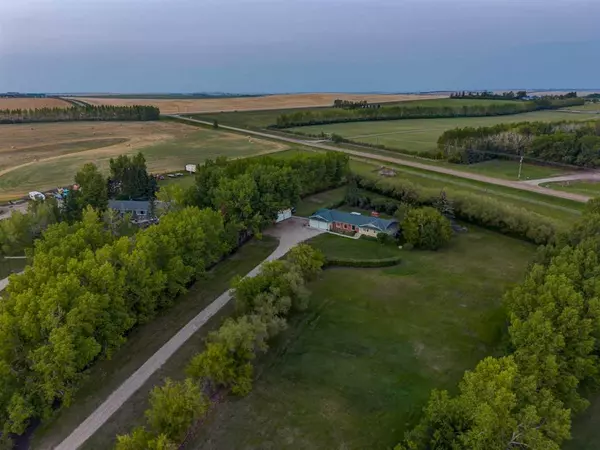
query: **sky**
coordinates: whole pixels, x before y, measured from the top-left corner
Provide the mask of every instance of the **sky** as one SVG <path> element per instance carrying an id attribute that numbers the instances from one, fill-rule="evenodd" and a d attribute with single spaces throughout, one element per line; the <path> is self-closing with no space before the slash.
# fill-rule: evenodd
<path id="1" fill-rule="evenodd" d="M 0 92 L 86 92 L 90 93 L 213 92 L 252 93 L 303 92 L 403 92 L 476 89 L 549 88 L 600 88 L 600 0 L 101 0 L 0 0 Z"/>

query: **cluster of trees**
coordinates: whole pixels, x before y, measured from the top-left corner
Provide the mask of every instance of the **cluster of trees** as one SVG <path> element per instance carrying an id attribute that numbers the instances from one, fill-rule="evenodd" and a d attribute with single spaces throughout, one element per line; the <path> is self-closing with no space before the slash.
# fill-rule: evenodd
<path id="1" fill-rule="evenodd" d="M 557 230 L 556 224 L 545 217 L 523 208 L 516 207 L 490 198 L 483 197 L 479 195 L 452 191 L 447 199 L 452 205 L 452 214 L 458 219 L 511 236 L 538 244 L 546 244 L 551 241 Z M 421 187 L 407 181 L 381 179 L 374 177 L 354 175 L 359 188 L 396 200 L 401 204 L 412 207 L 425 206 L 432 206 L 452 220 L 447 214 L 447 209 L 440 201 L 440 193 L 436 190 Z M 391 205 L 390 200 L 372 200 L 373 205 L 383 204 Z M 381 211 L 390 214 L 389 210 L 381 209 Z M 372 202 L 369 198 L 362 202 Z"/>
<path id="2" fill-rule="evenodd" d="M 432 207 L 427 206 L 419 208 L 411 208 L 404 214 L 404 218 L 401 222 L 401 230 L 404 241 L 414 247 L 429 250 L 437 250 L 449 243 L 453 233 L 449 219 L 443 216 L 441 212 Z"/>
<path id="3" fill-rule="evenodd" d="M 232 249 L 226 238 L 223 217 L 219 212 L 210 209 L 186 208 L 164 215 L 159 224 L 140 231 L 131 236 L 120 236 L 118 227 L 99 218 L 97 212 L 88 206 L 81 220 L 71 224 L 63 222 L 49 226 L 41 238 L 36 241 L 31 264 L 22 275 L 13 276 L 0 306 L 0 420 L 4 425 L 4 432 L 22 434 L 32 418 L 49 416 L 56 404 L 69 405 L 76 382 L 84 371 L 99 358 L 108 356 L 124 342 L 127 332 L 137 324 L 151 320 L 158 310 L 168 305 L 185 290 L 188 283 L 218 261 Z"/>
<path id="4" fill-rule="evenodd" d="M 522 156 L 532 161 L 548 162 L 585 167 L 596 167 L 600 165 L 600 121 L 572 122 L 563 121 L 561 122 L 524 122 L 512 124 L 499 124 L 494 126 L 474 128 L 470 127 L 447 130 L 438 138 L 438 148 L 449 161 L 457 163 L 470 163 L 497 158 L 518 158 Z"/>
<path id="5" fill-rule="evenodd" d="M 459 99 L 487 99 L 510 100 L 521 100 L 528 96 L 526 90 L 522 90 L 516 92 L 512 91 L 500 93 L 494 93 L 490 91 L 465 91 L 455 92 L 450 94 L 450 98 Z"/>
<path id="6" fill-rule="evenodd" d="M 118 200 L 149 200 L 153 199 L 158 188 L 156 178 L 152 176 L 148 173 L 145 158 L 140 151 L 137 155 L 130 157 L 126 155 L 122 155 L 115 159 L 110 158 L 110 175 L 105 184 L 107 187 L 107 193 L 110 198 L 114 198 Z M 97 184 L 97 190 L 101 189 L 100 184 Z"/>
<path id="7" fill-rule="evenodd" d="M 467 371 L 459 386 L 459 394 L 452 396 L 446 391 L 434 391 L 424 411 L 419 425 L 407 434 L 404 442 L 397 446 L 398 450 L 425 450 L 435 448 L 467 449 L 474 450 L 528 448 L 534 450 L 559 450 L 563 442 L 570 437 L 571 418 L 589 405 L 580 392 L 582 385 L 596 385 L 600 374 L 598 351 L 600 344 L 600 289 L 597 281 L 600 276 L 600 202 L 592 201 L 581 220 L 569 233 L 561 234 L 555 244 L 544 248 L 539 262 L 531 267 L 525 281 L 505 294 L 504 303 L 508 314 L 510 353 L 504 357 L 487 357 L 472 371 Z"/>
<path id="8" fill-rule="evenodd" d="M 562 99 L 543 98 L 534 101 L 510 102 L 495 104 L 440 106 L 417 106 L 405 105 L 383 106 L 375 108 L 343 109 L 339 108 L 304 110 L 278 116 L 275 124 L 269 126 L 273 128 L 283 128 L 347 122 L 405 119 L 432 118 L 471 117 L 506 115 L 528 112 L 543 109 L 554 109 L 583 104 L 585 100 L 576 98 Z"/>
<path id="9" fill-rule="evenodd" d="M 66 108 L 48 108 L 28 109 L 0 110 L 0 124 L 30 123 L 39 122 L 85 121 L 143 121 L 158 120 L 160 115 L 160 111 L 157 107 L 136 105 L 132 106 L 88 105 L 83 106 L 74 106 Z"/>
<path id="10" fill-rule="evenodd" d="M 379 108 L 382 106 L 378 104 L 369 104 L 366 100 L 360 101 L 351 101 L 347 100 L 335 99 L 333 105 L 334 108 L 351 109 Z"/>
<path id="11" fill-rule="evenodd" d="M 209 407 L 211 397 L 220 392 L 231 392 L 236 395 L 246 395 L 251 391 L 253 379 L 253 363 L 259 353 L 265 352 L 268 348 L 268 341 L 287 328 L 287 317 L 291 312 L 304 310 L 308 305 L 308 291 L 305 286 L 306 281 L 317 276 L 325 261 L 323 253 L 307 245 L 299 245 L 291 250 L 285 259 L 264 263 L 259 274 L 255 277 L 239 278 L 233 281 L 236 317 L 226 319 L 219 329 L 208 336 L 204 350 L 193 357 L 186 370 L 188 378 L 178 383 L 167 379 L 164 385 L 153 389 L 150 398 L 150 407 L 146 412 L 147 426 L 134 429 L 131 433 L 117 437 L 117 450 L 142 450 L 158 448 L 177 448 L 185 439 L 193 424 L 205 414 Z M 159 441 L 164 447 L 156 447 Z"/>
<path id="12" fill-rule="evenodd" d="M 116 212 L 108 210 L 108 198 L 127 199 L 146 199 L 153 200 L 157 187 L 155 178 L 148 174 L 144 157 L 140 152 L 134 156 L 121 156 L 114 160 L 110 160 L 110 177 L 106 178 L 94 163 L 87 163 L 75 174 L 74 181 L 79 189 L 71 189 L 60 204 L 53 198 L 49 197 L 45 200 L 30 202 L 27 213 L 15 212 L 8 218 L 0 221 L 0 256 L 10 256 L 23 255 L 25 250 L 33 247 L 33 243 L 49 225 L 60 222 L 72 223 L 81 220 L 84 210 L 89 206 L 101 214 L 106 223 L 114 227 L 122 227 L 126 221 L 121 221 Z"/>
<path id="13" fill-rule="evenodd" d="M 224 158 L 219 158 L 215 161 L 209 160 L 197 168 L 195 185 L 184 191 L 176 186 L 167 187 L 159 195 L 159 199 L 167 201 L 172 205 L 191 205 L 203 208 L 208 207 L 220 211 L 225 218 L 232 238 L 236 236 L 242 241 L 247 237 L 273 222 L 278 212 L 294 206 L 300 197 L 338 186 L 344 183 L 349 170 L 349 159 L 347 155 L 335 152 L 328 152 L 323 154 L 303 155 L 284 160 L 266 157 L 228 161 Z"/>

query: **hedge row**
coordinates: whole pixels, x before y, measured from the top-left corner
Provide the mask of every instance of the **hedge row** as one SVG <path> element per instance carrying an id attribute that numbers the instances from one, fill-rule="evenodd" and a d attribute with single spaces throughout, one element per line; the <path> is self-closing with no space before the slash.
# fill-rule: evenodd
<path id="1" fill-rule="evenodd" d="M 352 267 L 367 268 L 388 267 L 400 264 L 402 259 L 399 255 L 395 257 L 392 257 L 376 259 L 366 259 L 344 258 L 335 258 L 327 257 L 325 263 L 326 268 L 335 266 L 342 267 Z"/>
<path id="2" fill-rule="evenodd" d="M 455 218 L 511 236 L 529 241 L 539 245 L 549 243 L 555 234 L 557 226 L 552 220 L 526 209 L 506 204 L 500 201 L 479 195 L 459 192 L 450 192 L 448 198 L 453 203 Z M 391 180 L 367 177 L 356 175 L 357 184 L 361 188 L 414 206 L 433 206 L 439 195 L 439 191 L 434 189 L 420 187 L 410 182 L 397 179 Z"/>

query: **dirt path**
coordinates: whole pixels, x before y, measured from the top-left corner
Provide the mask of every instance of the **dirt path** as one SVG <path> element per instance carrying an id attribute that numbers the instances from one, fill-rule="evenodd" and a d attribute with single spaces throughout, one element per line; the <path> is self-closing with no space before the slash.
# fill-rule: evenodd
<path id="1" fill-rule="evenodd" d="M 346 153 L 352 156 L 396 164 L 458 177 L 495 185 L 517 189 L 560 198 L 581 202 L 587 202 L 591 197 L 578 194 L 550 189 L 524 182 L 505 180 L 443 167 L 434 166 L 419 162 L 391 157 L 348 149 L 329 145 L 318 142 L 282 136 L 265 132 L 253 131 L 243 129 L 219 124 L 219 128 L 288 142 L 321 149 Z M 190 122 L 194 122 L 212 126 L 212 123 L 181 116 L 174 115 L 171 117 L 176 117 Z"/>
<path id="2" fill-rule="evenodd" d="M 221 295 L 180 330 L 153 355 L 116 390 L 59 445 L 53 448 L 57 450 L 74 450 L 78 448 L 98 430 L 148 379 L 197 331 L 213 316 L 231 300 L 231 291 L 227 291 Z M 310 238 L 322 233 L 322 231 L 306 227 L 307 219 L 293 218 L 279 224 L 265 234 L 279 238 L 279 244 L 275 251 L 262 262 L 278 259 L 284 255 L 294 246 Z M 245 276 L 250 277 L 256 276 L 260 269 L 260 264 Z M 42 448 L 52 448 L 42 444 Z"/>
<path id="3" fill-rule="evenodd" d="M 538 179 L 523 181 L 523 183 L 529 184 L 535 186 L 546 183 L 562 182 L 569 181 L 584 181 L 588 180 L 593 181 L 600 181 L 600 172 L 596 171 L 588 171 L 586 172 L 575 173 L 567 175 L 551 177 L 547 178 Z"/>

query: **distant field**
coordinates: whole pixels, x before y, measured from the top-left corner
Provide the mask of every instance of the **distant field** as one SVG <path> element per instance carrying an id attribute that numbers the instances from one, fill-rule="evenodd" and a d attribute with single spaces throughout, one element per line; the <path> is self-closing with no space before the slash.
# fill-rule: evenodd
<path id="1" fill-rule="evenodd" d="M 261 111 L 247 111 L 199 114 L 192 115 L 193 117 L 202 120 L 211 121 L 216 120 L 223 124 L 246 128 L 263 128 L 276 123 L 277 117 L 283 114 L 288 114 L 296 112 L 297 108 L 288 108 L 286 109 L 281 109 Z M 430 106 L 434 107 L 443 106 L 461 106 L 480 105 L 501 104 L 512 103 L 511 101 L 501 100 L 482 100 L 439 98 L 432 97 L 422 98 L 413 97 L 415 98 L 403 99 L 399 101 L 393 101 L 387 104 L 389 106 L 395 105 L 418 106 Z M 333 101 L 326 106 L 332 105 Z"/>
<path id="2" fill-rule="evenodd" d="M 240 157 L 289 149 L 286 144 L 245 137 L 246 136 L 190 126 L 174 122 L 90 122 L 12 125 L 1 128 L 0 139 L 0 201 L 20 197 L 32 190 L 42 191 L 73 182 L 73 176 L 80 167 L 87 162 L 94 162 L 103 170 L 107 169 L 110 158 L 123 154 L 132 154 L 142 150 L 146 157 L 149 169 L 154 172 L 183 171 L 185 164 L 196 164 L 216 156 Z"/>
<path id="3" fill-rule="evenodd" d="M 229 111 L 294 108 L 328 106 L 332 105 L 335 99 L 358 101 L 365 100 L 369 102 L 389 102 L 444 97 L 436 95 L 412 95 L 400 94 L 396 95 L 370 94 L 316 93 L 312 94 L 301 94 L 271 95 L 259 97 L 244 97 L 209 99 L 143 99 L 105 98 L 84 97 L 80 99 L 91 104 L 120 105 L 151 105 L 159 107 L 162 114 Z"/>
<path id="4" fill-rule="evenodd" d="M 600 103 L 586 103 L 585 105 L 566 108 L 566 109 L 570 110 L 581 111 L 600 112 Z"/>
<path id="5" fill-rule="evenodd" d="M 538 111 L 534 112 L 504 116 L 463 118 L 429 119 L 416 119 L 381 121 L 357 122 L 338 124 L 297 127 L 290 130 L 306 134 L 334 133 L 355 141 L 369 144 L 384 145 L 389 148 L 401 150 L 433 152 L 437 151 L 437 139 L 446 130 L 459 127 L 474 127 L 489 126 L 501 123 L 512 123 L 526 121 L 590 120 L 590 116 L 558 111 Z"/>
<path id="6" fill-rule="evenodd" d="M 0 98 L 0 110 L 7 109 L 36 109 L 45 107 L 50 108 L 61 107 L 66 108 L 72 105 L 63 100 L 55 98 Z"/>

